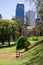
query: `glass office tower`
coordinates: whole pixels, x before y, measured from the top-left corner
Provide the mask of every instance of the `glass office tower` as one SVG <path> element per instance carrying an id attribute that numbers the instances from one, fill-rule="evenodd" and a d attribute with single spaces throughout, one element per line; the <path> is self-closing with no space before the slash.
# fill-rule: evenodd
<path id="1" fill-rule="evenodd" d="M 24 24 L 24 4 L 17 4 L 16 9 L 16 17 L 21 20 L 22 24 Z"/>

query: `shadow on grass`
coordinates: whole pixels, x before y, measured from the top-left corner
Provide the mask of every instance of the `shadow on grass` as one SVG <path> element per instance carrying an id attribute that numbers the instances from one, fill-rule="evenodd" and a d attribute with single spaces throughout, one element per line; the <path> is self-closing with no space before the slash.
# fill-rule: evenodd
<path id="1" fill-rule="evenodd" d="M 36 56 L 32 58 L 26 62 L 24 62 L 24 65 L 43 65 L 43 57 L 41 56 Z"/>
<path id="2" fill-rule="evenodd" d="M 34 39 L 32 40 L 34 41 L 38 41 L 38 39 L 36 38 Z"/>
<path id="3" fill-rule="evenodd" d="M 4 45 L 0 44 L 0 49 L 4 48 L 8 48 L 16 46 L 16 43 L 12 44 L 8 45 L 10 46 L 6 45 Z"/>
<path id="4" fill-rule="evenodd" d="M 43 58 L 42 57 L 38 57 L 40 58 L 37 58 L 37 60 L 35 59 L 31 61 L 31 58 L 29 62 L 28 61 L 23 64 L 28 65 L 36 65 L 37 62 L 37 65 L 43 65 Z"/>

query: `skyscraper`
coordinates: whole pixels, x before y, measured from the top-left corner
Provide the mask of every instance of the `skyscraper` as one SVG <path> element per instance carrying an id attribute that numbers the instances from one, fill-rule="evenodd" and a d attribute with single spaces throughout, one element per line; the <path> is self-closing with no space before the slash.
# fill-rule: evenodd
<path id="1" fill-rule="evenodd" d="M 16 17 L 21 20 L 22 24 L 24 24 L 24 4 L 17 4 L 16 9 Z"/>
<path id="2" fill-rule="evenodd" d="M 0 18 L 1 20 L 2 16 L 0 13 Z"/>
<path id="3" fill-rule="evenodd" d="M 30 10 L 26 12 L 26 17 L 27 15 L 29 22 L 28 20 L 28 25 L 35 26 L 35 12 L 32 10 Z"/>

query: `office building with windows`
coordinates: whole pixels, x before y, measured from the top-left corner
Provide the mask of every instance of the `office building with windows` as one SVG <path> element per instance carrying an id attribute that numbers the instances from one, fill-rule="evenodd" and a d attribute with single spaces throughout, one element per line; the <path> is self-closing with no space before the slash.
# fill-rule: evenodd
<path id="1" fill-rule="evenodd" d="M 16 9 L 16 17 L 21 20 L 22 24 L 24 24 L 24 4 L 17 4 Z"/>
<path id="2" fill-rule="evenodd" d="M 32 10 L 30 10 L 25 13 L 27 14 L 25 14 L 28 19 L 28 25 L 33 26 L 35 26 L 35 12 Z M 27 22 L 27 21 L 26 20 L 26 22 Z"/>

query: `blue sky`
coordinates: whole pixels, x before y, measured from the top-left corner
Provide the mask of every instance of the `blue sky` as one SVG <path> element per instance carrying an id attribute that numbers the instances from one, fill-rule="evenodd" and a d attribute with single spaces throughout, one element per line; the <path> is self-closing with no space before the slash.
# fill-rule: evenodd
<path id="1" fill-rule="evenodd" d="M 24 3 L 24 5 L 25 5 L 25 13 L 27 10 L 31 10 L 30 9 L 35 11 L 35 6 L 33 2 L 31 6 L 29 3 L 30 2 L 26 2 L 25 4 L 24 1 L 25 0 L 0 0 L 0 14 L 2 14 L 2 17 L 5 19 L 11 19 L 14 15 L 15 17 L 15 12 L 17 3 Z"/>

